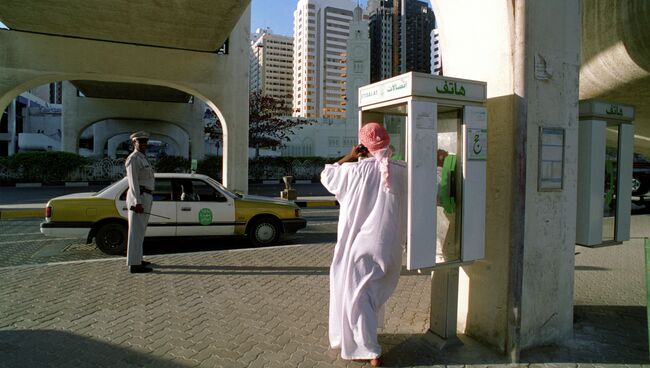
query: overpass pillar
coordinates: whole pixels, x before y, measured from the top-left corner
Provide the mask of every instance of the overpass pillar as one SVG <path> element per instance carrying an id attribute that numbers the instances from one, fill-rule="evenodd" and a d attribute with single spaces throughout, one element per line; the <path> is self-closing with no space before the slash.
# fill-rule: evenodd
<path id="1" fill-rule="evenodd" d="M 10 156 L 16 153 L 17 149 L 16 145 L 17 137 L 16 112 L 16 101 L 15 99 L 11 101 L 8 107 L 8 132 L 9 136 L 8 149 L 8 155 Z"/>
<path id="2" fill-rule="evenodd" d="M 459 329 L 469 335 L 493 345 L 517 362 L 522 349 L 559 342 L 571 337 L 573 328 L 573 298 L 576 219 L 578 135 L 578 84 L 579 78 L 581 21 L 579 0 L 516 1 L 496 0 L 468 0 L 463 2 L 431 0 L 439 28 L 445 76 L 487 81 L 488 91 L 488 142 L 486 192 L 486 258 L 460 270 Z M 543 153 L 549 129 L 563 136 L 557 147 L 562 156 L 553 158 L 555 185 L 548 185 L 546 167 L 549 157 Z"/>
<path id="3" fill-rule="evenodd" d="M 62 95 L 63 102 L 61 132 L 61 151 L 74 153 L 78 153 L 78 146 L 81 127 L 80 126 L 80 119 L 78 115 L 79 105 L 78 107 L 79 99 L 76 93 L 77 89 L 70 82 L 64 82 L 62 89 L 63 97 Z"/>

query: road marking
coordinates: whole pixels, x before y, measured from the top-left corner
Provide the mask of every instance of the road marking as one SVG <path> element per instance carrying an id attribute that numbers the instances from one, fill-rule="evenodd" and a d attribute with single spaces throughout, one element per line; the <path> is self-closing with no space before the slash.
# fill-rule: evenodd
<path id="1" fill-rule="evenodd" d="M 77 238 L 73 237 L 71 238 L 50 238 L 38 239 L 24 240 L 10 241 L 0 242 L 0 245 L 9 244 L 24 243 L 42 241 L 46 241 L 67 240 L 78 240 L 81 238 Z"/>
<path id="2" fill-rule="evenodd" d="M 308 223 L 308 226 L 320 226 L 329 225 L 338 224 L 338 222 L 319 222 L 317 223 Z"/>
<path id="3" fill-rule="evenodd" d="M 34 232 L 32 233 L 24 233 L 8 234 L 4 234 L 4 236 L 17 236 L 34 235 L 42 235 L 41 232 Z"/>

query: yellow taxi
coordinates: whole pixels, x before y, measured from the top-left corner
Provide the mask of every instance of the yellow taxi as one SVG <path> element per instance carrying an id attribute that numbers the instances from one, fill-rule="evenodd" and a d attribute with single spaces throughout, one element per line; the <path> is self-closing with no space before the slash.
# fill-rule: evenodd
<path id="1" fill-rule="evenodd" d="M 152 208 L 145 237 L 197 237 L 235 235 L 246 236 L 254 246 L 266 246 L 275 244 L 285 234 L 292 234 L 306 227 L 306 220 L 300 217 L 300 209 L 295 203 L 284 200 L 234 193 L 215 180 L 207 176 L 196 174 L 157 173 Z M 123 254 L 126 249 L 128 224 L 126 202 L 127 180 L 124 178 L 96 193 L 77 193 L 53 198 L 47 204 L 45 221 L 39 227 L 45 236 L 83 238 L 90 244 L 94 239 L 99 249 L 108 254 Z"/>

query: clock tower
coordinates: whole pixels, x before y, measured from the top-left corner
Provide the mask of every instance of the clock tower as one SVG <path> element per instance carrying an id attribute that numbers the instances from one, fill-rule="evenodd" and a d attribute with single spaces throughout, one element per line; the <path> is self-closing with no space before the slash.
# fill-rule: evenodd
<path id="1" fill-rule="evenodd" d="M 346 125 L 358 129 L 358 88 L 370 83 L 370 42 L 368 25 L 368 21 L 364 18 L 362 8 L 358 5 L 353 11 L 353 18 L 350 24 L 350 31 L 347 43 L 347 61 L 346 65 L 347 69 L 346 86 Z"/>

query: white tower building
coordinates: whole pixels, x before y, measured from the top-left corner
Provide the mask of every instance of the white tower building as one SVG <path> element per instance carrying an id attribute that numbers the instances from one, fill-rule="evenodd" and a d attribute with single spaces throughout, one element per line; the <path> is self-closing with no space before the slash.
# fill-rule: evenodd
<path id="1" fill-rule="evenodd" d="M 287 106 L 291 106 L 292 102 L 291 96 L 293 88 L 293 38 L 288 36 L 274 35 L 269 27 L 265 29 L 258 29 L 252 38 L 251 45 L 250 78 L 250 92 L 259 92 L 264 95 L 285 100 Z"/>
<path id="2" fill-rule="evenodd" d="M 370 53 L 369 22 L 363 19 L 363 11 L 361 7 L 357 6 L 354 10 L 353 20 L 350 24 L 350 35 L 348 41 L 347 73 L 346 84 L 347 116 L 346 123 L 354 127 L 354 133 L 358 127 L 358 91 L 359 87 L 364 86 L 370 83 Z"/>
<path id="3" fill-rule="evenodd" d="M 350 23 L 355 5 L 351 0 L 299 0 L 294 15 L 294 65 L 293 102 L 294 116 L 314 118 L 338 119 L 342 120 L 346 119 L 346 84 L 347 72 L 346 68 L 347 48 L 347 42 L 350 31 Z"/>
<path id="4" fill-rule="evenodd" d="M 438 75 L 442 75 L 442 61 L 439 40 L 439 28 L 434 28 L 431 32 L 431 74 Z"/>

